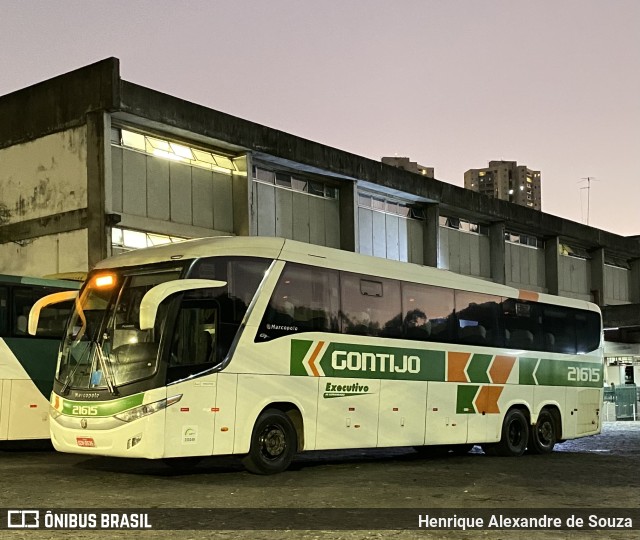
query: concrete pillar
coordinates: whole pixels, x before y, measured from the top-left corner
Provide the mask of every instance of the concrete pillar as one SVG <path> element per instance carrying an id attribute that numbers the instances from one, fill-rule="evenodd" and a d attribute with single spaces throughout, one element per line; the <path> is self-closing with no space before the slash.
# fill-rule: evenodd
<path id="1" fill-rule="evenodd" d="M 591 280 L 590 289 L 593 302 L 603 306 L 606 298 L 604 269 L 605 261 L 604 248 L 599 248 L 590 252 L 591 258 L 590 262 Z"/>
<path id="2" fill-rule="evenodd" d="M 255 217 L 257 214 L 257 209 L 252 209 L 252 181 L 253 170 L 251 154 L 233 159 L 239 171 L 234 172 L 232 178 L 233 229 L 233 233 L 238 236 L 247 236 L 257 234 L 257 227 Z"/>
<path id="3" fill-rule="evenodd" d="M 344 180 L 339 183 L 340 241 L 340 249 L 347 251 L 355 252 L 359 251 L 358 207 L 358 201 L 357 182 L 353 181 Z"/>
<path id="4" fill-rule="evenodd" d="M 640 302 L 640 259 L 634 259 L 630 261 L 630 270 L 628 274 L 629 280 L 629 301 L 635 304 Z"/>
<path id="5" fill-rule="evenodd" d="M 87 256 L 89 270 L 93 268 L 96 264 L 110 254 L 110 231 L 107 227 L 106 218 L 106 194 L 105 190 L 107 174 L 111 175 L 110 131 L 111 127 L 110 116 L 104 112 L 87 113 L 87 224 L 88 234 Z"/>
<path id="6" fill-rule="evenodd" d="M 440 245 L 439 204 L 428 204 L 424 206 L 426 219 L 423 236 L 424 240 L 423 257 L 423 264 L 427 266 L 438 268 L 438 264 Z"/>
<path id="7" fill-rule="evenodd" d="M 553 237 L 545 240 L 545 281 L 547 290 L 549 294 L 559 294 L 559 276 L 560 264 L 559 241 L 559 237 Z"/>
<path id="8" fill-rule="evenodd" d="M 505 263 L 506 259 L 505 250 L 506 252 L 505 237 L 505 226 L 504 222 L 495 222 L 490 225 L 489 230 L 490 252 L 490 275 L 493 281 L 497 283 L 505 284 L 506 280 Z"/>

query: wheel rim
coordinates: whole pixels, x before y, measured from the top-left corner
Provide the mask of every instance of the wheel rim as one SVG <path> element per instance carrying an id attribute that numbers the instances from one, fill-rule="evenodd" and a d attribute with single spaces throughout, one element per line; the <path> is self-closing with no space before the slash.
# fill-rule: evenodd
<path id="1" fill-rule="evenodd" d="M 545 447 L 549 446 L 553 443 L 554 437 L 554 429 L 552 424 L 549 420 L 544 421 L 538 426 L 537 431 L 538 440 L 541 445 Z"/>
<path id="2" fill-rule="evenodd" d="M 262 456 L 268 460 L 276 460 L 284 454 L 287 447 L 286 435 L 281 427 L 277 425 L 268 425 L 262 432 L 259 438 L 260 450 Z"/>
<path id="3" fill-rule="evenodd" d="M 508 438 L 510 445 L 514 448 L 518 448 L 522 445 L 524 432 L 522 424 L 518 420 L 514 420 L 509 424 L 508 433 Z"/>

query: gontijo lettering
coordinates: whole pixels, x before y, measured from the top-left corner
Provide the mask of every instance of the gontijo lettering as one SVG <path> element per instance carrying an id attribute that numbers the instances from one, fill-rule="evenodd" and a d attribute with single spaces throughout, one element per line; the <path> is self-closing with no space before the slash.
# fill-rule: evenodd
<path id="1" fill-rule="evenodd" d="M 402 359 L 396 359 L 395 354 L 390 354 L 339 350 L 334 350 L 332 354 L 332 369 L 337 370 L 362 371 L 401 373 L 420 373 L 420 357 L 412 355 L 402 355 Z"/>

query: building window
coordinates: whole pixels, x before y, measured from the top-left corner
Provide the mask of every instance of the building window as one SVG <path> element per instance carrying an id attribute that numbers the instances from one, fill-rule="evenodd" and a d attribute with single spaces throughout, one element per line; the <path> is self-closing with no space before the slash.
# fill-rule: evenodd
<path id="1" fill-rule="evenodd" d="M 331 199 L 338 199 L 338 189 L 335 187 L 316 180 L 310 181 L 305 180 L 285 172 L 276 172 L 254 166 L 253 169 L 253 180 L 260 183 L 275 184 L 277 187 L 294 191 L 306 193 L 310 195 Z"/>
<path id="2" fill-rule="evenodd" d="M 396 200 L 383 198 L 383 197 L 359 193 L 358 198 L 358 207 L 369 208 L 377 211 L 409 218 L 420 220 L 425 220 L 424 210 L 419 207 L 413 207 L 406 203 Z"/>
<path id="3" fill-rule="evenodd" d="M 176 243 L 187 239 L 183 237 L 173 236 L 113 227 L 112 230 L 112 248 L 115 248 L 118 252 L 122 252 L 171 243 Z"/>
<path id="4" fill-rule="evenodd" d="M 480 235 L 487 236 L 489 232 L 488 227 L 485 225 L 454 217 L 442 216 L 439 217 L 439 224 L 440 226 L 452 229 Z"/>
<path id="5" fill-rule="evenodd" d="M 543 241 L 539 239 L 534 236 L 529 235 L 510 232 L 506 231 L 505 234 L 505 241 L 511 243 L 518 244 L 526 246 L 535 248 L 539 248 L 543 247 Z"/>
<path id="6" fill-rule="evenodd" d="M 139 151 L 150 155 L 184 163 L 197 167 L 229 174 L 234 173 L 243 174 L 229 156 L 225 156 L 167 140 L 123 129 L 112 128 L 112 144 Z"/>

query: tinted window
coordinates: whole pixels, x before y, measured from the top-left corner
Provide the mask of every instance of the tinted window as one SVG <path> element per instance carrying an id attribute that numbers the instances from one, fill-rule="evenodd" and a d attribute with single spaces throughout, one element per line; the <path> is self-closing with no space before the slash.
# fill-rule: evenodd
<path id="1" fill-rule="evenodd" d="M 453 290 L 439 287 L 408 283 L 402 283 L 402 303 L 404 319 L 405 337 L 409 339 L 427 341 L 450 341 L 452 326 L 454 306 L 454 297 Z"/>
<path id="2" fill-rule="evenodd" d="M 502 311 L 505 329 L 505 343 L 506 347 L 514 349 L 535 350 L 543 350 L 541 317 L 539 305 L 535 303 L 522 301 L 514 299 L 505 299 L 502 304 Z"/>
<path id="3" fill-rule="evenodd" d="M 199 260 L 189 274 L 189 278 L 200 278 L 218 280 L 228 282 L 225 287 L 197 290 L 186 293 L 181 308 L 176 332 L 184 331 L 180 324 L 189 324 L 190 320 L 202 328 L 202 332 L 198 331 L 197 341 L 211 341 L 210 347 L 214 349 L 212 355 L 198 356 L 199 363 L 212 361 L 221 362 L 226 356 L 249 306 L 271 262 L 265 259 L 244 257 L 215 257 Z"/>
<path id="4" fill-rule="evenodd" d="M 573 310 L 569 308 L 541 304 L 544 347 L 545 351 L 571 354 L 575 354 L 576 350 L 576 341 L 575 322 Z"/>
<path id="5" fill-rule="evenodd" d="M 263 341 L 298 332 L 338 332 L 338 325 L 339 292 L 338 281 L 338 272 L 310 266 L 287 263 L 271 298 L 259 330 L 257 339 Z"/>
<path id="6" fill-rule="evenodd" d="M 341 309 L 342 333 L 386 337 L 402 337 L 402 324 L 400 282 L 393 280 L 347 273 L 341 273 L 340 282 L 341 298 L 342 302 Z"/>
<path id="7" fill-rule="evenodd" d="M 30 309 L 37 300 L 43 297 L 58 291 L 57 289 L 48 289 L 42 288 L 32 289 L 22 287 L 13 289 L 13 308 L 12 325 L 13 334 L 17 336 L 28 336 L 27 328 Z M 64 302 L 66 303 L 53 304 L 43 309 L 40 313 L 36 337 L 44 337 L 60 339 L 63 335 L 68 316 L 73 304 L 72 302 Z"/>
<path id="8" fill-rule="evenodd" d="M 198 260 L 189 274 L 188 278 L 200 278 L 227 281 L 227 287 L 212 289 L 207 295 L 217 297 L 224 305 L 224 312 L 221 319 L 224 324 L 240 324 L 252 299 L 268 268 L 270 261 L 264 259 L 243 257 L 234 258 L 230 257 L 217 257 Z M 193 298 L 198 294 L 191 294 Z"/>
<path id="9" fill-rule="evenodd" d="M 456 290 L 455 297 L 455 304 L 457 320 L 457 343 L 491 346 L 504 346 L 504 331 L 499 325 L 499 306 L 502 298 L 495 296 Z"/>
<path id="10" fill-rule="evenodd" d="M 7 334 L 8 326 L 8 289 L 5 287 L 0 287 L 0 336 L 4 336 Z"/>
<path id="11" fill-rule="evenodd" d="M 217 358 L 218 354 L 216 339 L 216 331 L 218 327 L 218 311 L 215 301 L 204 299 L 200 300 L 186 300 L 182 303 L 175 326 L 175 330 L 173 335 L 169 365 L 173 367 L 200 364 L 214 364 L 221 360 Z"/>
<path id="12" fill-rule="evenodd" d="M 578 312 L 576 316 L 577 344 L 577 353 L 583 353 L 590 352 L 595 350 L 599 347 L 602 329 L 600 315 L 595 312 Z"/>

